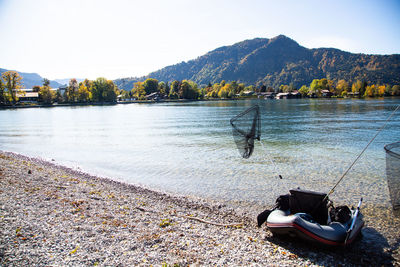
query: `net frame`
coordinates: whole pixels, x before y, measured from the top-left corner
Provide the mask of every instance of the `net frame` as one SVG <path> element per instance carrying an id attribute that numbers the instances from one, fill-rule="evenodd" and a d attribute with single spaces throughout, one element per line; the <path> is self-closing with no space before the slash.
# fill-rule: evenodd
<path id="1" fill-rule="evenodd" d="M 254 150 L 254 139 L 260 140 L 261 134 L 261 126 L 260 109 L 258 105 L 255 105 L 237 115 L 230 120 L 230 123 L 232 127 L 232 133 L 239 152 L 243 158 L 247 159 L 251 156 Z"/>
<path id="2" fill-rule="evenodd" d="M 400 154 L 394 151 L 396 148 L 400 152 L 400 142 L 396 142 L 384 146 L 386 154 L 386 175 L 389 191 L 390 196 L 392 205 L 394 210 L 400 210 Z"/>

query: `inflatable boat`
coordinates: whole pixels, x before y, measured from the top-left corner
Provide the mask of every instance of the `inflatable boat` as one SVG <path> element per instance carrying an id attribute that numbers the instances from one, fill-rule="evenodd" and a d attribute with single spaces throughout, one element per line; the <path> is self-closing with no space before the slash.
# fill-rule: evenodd
<path id="1" fill-rule="evenodd" d="M 272 211 L 267 220 L 267 228 L 274 234 L 281 234 L 288 235 L 292 237 L 298 237 L 307 240 L 332 246 L 340 246 L 347 245 L 353 242 L 359 234 L 364 224 L 361 213 L 358 214 L 357 218 L 354 218 L 354 211 L 352 211 L 353 217 L 345 223 L 336 222 L 332 222 L 326 225 L 322 225 L 314 221 L 312 217 L 309 214 L 303 213 L 290 214 L 289 210 L 284 211 L 279 209 Z M 351 226 L 354 219 L 355 221 L 353 228 L 350 233 L 349 231 Z"/>
<path id="2" fill-rule="evenodd" d="M 309 241 L 330 246 L 344 246 L 352 243 L 359 235 L 364 224 L 363 217 L 359 210 L 361 205 L 362 199 L 360 201 L 357 208 L 350 209 L 346 206 L 342 206 L 335 208 L 331 202 L 325 200 L 325 194 L 310 191 L 296 190 L 290 190 L 291 195 L 285 195 L 278 198 L 276 208 L 270 212 L 266 220 L 268 229 L 275 235 L 287 235 L 294 238 L 300 238 Z"/>

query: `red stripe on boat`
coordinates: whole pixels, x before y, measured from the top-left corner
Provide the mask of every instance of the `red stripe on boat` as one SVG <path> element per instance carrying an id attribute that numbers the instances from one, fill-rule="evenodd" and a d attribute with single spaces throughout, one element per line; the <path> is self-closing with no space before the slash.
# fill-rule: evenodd
<path id="1" fill-rule="evenodd" d="M 303 233 L 312 238 L 322 243 L 329 245 L 334 245 L 338 246 L 340 245 L 344 245 L 344 243 L 342 242 L 338 242 L 325 239 L 307 230 L 299 225 L 295 223 L 284 223 L 268 224 L 267 222 L 267 226 L 273 228 L 287 227 L 288 228 L 295 228 L 299 230 Z"/>

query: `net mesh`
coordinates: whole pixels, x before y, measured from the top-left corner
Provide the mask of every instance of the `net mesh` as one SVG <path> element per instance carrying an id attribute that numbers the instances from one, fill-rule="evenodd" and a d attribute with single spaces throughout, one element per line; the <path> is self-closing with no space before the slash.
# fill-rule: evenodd
<path id="1" fill-rule="evenodd" d="M 386 173 L 389 190 L 391 200 L 394 210 L 400 210 L 400 142 L 395 143 L 389 144 L 384 147 L 386 152 Z"/>
<path id="2" fill-rule="evenodd" d="M 259 106 L 255 105 L 236 116 L 231 119 L 230 121 L 232 128 L 233 137 L 239 151 L 240 155 L 244 158 L 249 158 L 252 154 L 254 150 L 254 139 L 260 140 L 261 129 L 260 120 L 260 113 Z"/>

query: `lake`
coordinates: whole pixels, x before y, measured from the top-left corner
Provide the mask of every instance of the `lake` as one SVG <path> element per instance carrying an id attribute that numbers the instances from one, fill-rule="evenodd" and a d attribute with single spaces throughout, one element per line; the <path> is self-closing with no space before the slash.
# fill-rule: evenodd
<path id="1" fill-rule="evenodd" d="M 177 194 L 192 195 L 231 202 L 238 201 L 251 204 L 271 205 L 279 194 L 287 193 L 290 188 L 300 187 L 305 189 L 328 192 L 377 131 L 400 102 L 398 98 L 379 99 L 312 99 L 215 101 L 176 103 L 135 104 L 107 106 L 89 106 L 0 110 L 0 150 L 15 152 L 34 157 L 39 157 L 94 174 Z M 385 173 L 385 156 L 384 145 L 400 140 L 400 111 L 392 119 L 337 188 L 331 199 L 344 204 L 355 204 L 362 195 L 365 202 L 390 205 Z M 261 105 L 262 147 L 257 140 L 255 150 L 251 158 L 242 160 L 233 140 L 229 119 L 255 104 Z M 279 173 L 284 179 L 278 178 Z"/>

